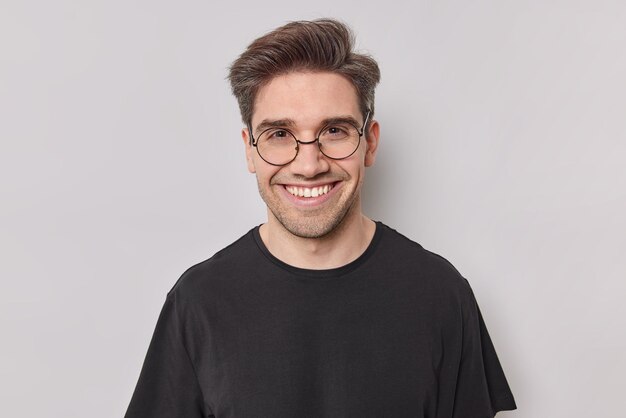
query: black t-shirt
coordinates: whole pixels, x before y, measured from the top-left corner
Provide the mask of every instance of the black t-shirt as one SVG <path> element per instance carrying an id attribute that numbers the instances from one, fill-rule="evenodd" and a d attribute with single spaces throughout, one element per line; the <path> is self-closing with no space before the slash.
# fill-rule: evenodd
<path id="1" fill-rule="evenodd" d="M 265 417 L 280 418 L 386 417 L 395 418 L 492 418 L 497 411 L 515 409 L 515 403 L 469 285 L 450 263 L 381 223 L 377 223 L 375 235 L 367 250 L 356 260 L 342 267 L 328 270 L 306 270 L 287 265 L 273 256 L 262 243 L 257 227 L 211 258 L 189 269 L 169 293 L 159 319 L 137 386 L 126 414 L 127 418 Z"/>

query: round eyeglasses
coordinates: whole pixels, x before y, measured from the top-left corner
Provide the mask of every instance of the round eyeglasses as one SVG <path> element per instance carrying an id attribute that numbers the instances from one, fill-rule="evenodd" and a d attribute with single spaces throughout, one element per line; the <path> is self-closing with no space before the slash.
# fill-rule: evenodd
<path id="1" fill-rule="evenodd" d="M 300 146 L 316 142 L 321 153 L 331 159 L 338 160 L 347 158 L 354 154 L 358 148 L 370 115 L 369 110 L 360 130 L 351 120 L 339 118 L 324 126 L 319 132 L 316 138 L 310 141 L 299 141 L 291 131 L 283 127 L 271 127 L 263 130 L 255 140 L 250 126 L 251 143 L 256 149 L 260 157 L 270 165 L 281 166 L 291 163 L 297 156 Z"/>

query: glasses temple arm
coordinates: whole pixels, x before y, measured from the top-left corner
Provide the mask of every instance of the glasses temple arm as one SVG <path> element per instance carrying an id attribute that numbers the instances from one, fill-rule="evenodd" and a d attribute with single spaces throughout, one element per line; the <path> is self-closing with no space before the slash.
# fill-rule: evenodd
<path id="1" fill-rule="evenodd" d="M 372 111 L 368 110 L 365 120 L 363 124 L 363 128 L 361 130 L 360 135 L 361 137 L 364 133 L 366 127 L 369 120 L 369 119 L 371 112 Z"/>

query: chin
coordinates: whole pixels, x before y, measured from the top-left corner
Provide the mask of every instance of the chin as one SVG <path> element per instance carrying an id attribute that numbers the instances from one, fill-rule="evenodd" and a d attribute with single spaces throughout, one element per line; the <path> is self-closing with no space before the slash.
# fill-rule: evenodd
<path id="1" fill-rule="evenodd" d="M 342 219 L 333 220 L 332 222 L 320 222 L 316 219 L 293 221 L 287 221 L 277 218 L 283 227 L 292 234 L 301 238 L 308 238 L 310 239 L 321 238 L 327 235 L 336 229 L 341 223 Z"/>
<path id="2" fill-rule="evenodd" d="M 345 205 L 341 211 L 330 213 L 320 214 L 308 217 L 296 214 L 292 216 L 283 213 L 272 211 L 275 218 L 287 231 L 297 237 L 310 239 L 321 238 L 340 230 L 352 211 L 354 201 L 349 204 Z"/>

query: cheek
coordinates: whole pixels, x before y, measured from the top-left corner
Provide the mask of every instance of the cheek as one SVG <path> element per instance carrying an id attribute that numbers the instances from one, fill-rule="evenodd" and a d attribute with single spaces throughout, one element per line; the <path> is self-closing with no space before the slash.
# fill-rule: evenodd
<path id="1" fill-rule="evenodd" d="M 361 156 L 356 156 L 355 154 L 354 159 L 345 160 L 337 169 L 343 172 L 346 179 L 349 179 L 347 185 L 346 191 L 349 191 L 350 193 L 354 192 L 362 186 L 364 178 L 365 170 Z"/>
<path id="2" fill-rule="evenodd" d="M 260 186 L 266 187 L 270 186 L 274 177 L 279 170 L 274 167 L 269 165 L 262 161 L 255 161 L 255 171 L 258 182 Z"/>

